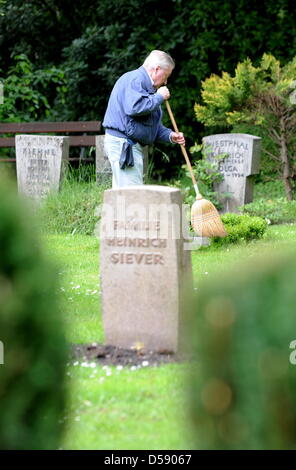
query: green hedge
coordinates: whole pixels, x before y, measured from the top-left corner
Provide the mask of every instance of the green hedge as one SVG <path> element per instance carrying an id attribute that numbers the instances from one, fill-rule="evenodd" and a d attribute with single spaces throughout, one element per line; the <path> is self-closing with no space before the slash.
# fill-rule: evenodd
<path id="1" fill-rule="evenodd" d="M 221 216 L 221 219 L 224 225 L 228 235 L 224 238 L 216 237 L 211 238 L 211 245 L 223 245 L 231 243 L 236 243 L 242 241 L 248 241 L 262 238 L 266 232 L 267 224 L 266 220 L 260 217 L 253 217 L 249 215 L 245 215 L 230 213 Z"/>
<path id="2" fill-rule="evenodd" d="M 282 197 L 281 198 L 271 199 L 267 199 L 261 198 L 257 200 L 242 207 L 243 212 L 250 215 L 263 217 L 271 223 L 273 224 L 286 223 L 296 223 L 296 200 L 290 201 L 289 202 L 286 198 Z"/>

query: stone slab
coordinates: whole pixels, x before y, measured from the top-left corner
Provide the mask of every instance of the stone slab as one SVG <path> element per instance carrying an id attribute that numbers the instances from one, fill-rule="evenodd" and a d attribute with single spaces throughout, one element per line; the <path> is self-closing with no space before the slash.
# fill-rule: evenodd
<path id="1" fill-rule="evenodd" d="M 182 320 L 185 306 L 185 297 L 191 293 L 192 284 L 191 252 L 183 249 L 184 242 L 181 225 L 182 200 L 179 189 L 159 186 L 132 186 L 105 191 L 102 213 L 100 243 L 100 268 L 103 321 L 105 336 L 105 343 L 127 348 L 143 348 L 153 350 L 177 351 L 181 347 L 183 330 Z"/>
<path id="2" fill-rule="evenodd" d="M 63 164 L 69 156 L 69 137 L 56 136 L 26 135 L 16 135 L 15 139 L 16 153 L 16 161 L 18 188 L 19 192 L 35 200 L 40 200 L 48 195 L 49 191 L 58 191 L 60 186 L 64 171 Z"/>
<path id="3" fill-rule="evenodd" d="M 207 136 L 203 138 L 203 142 L 207 156 L 210 160 L 215 156 L 223 154 L 228 154 L 219 164 L 219 171 L 224 175 L 224 180 L 218 184 L 216 184 L 214 189 L 220 194 L 225 192 L 230 193 L 230 197 L 220 197 L 220 200 L 223 205 L 223 212 L 236 212 L 238 207 L 253 201 L 253 175 L 259 172 L 261 145 L 261 138 L 247 134 L 240 134 L 230 133 L 228 134 L 219 134 Z"/>

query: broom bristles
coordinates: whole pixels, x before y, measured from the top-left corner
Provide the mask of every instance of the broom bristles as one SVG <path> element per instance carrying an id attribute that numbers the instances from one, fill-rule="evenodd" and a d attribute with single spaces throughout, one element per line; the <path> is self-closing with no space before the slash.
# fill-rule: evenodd
<path id="1" fill-rule="evenodd" d="M 195 201 L 191 209 L 191 223 L 193 228 L 198 235 L 204 237 L 215 237 L 213 236 L 223 237 L 227 235 L 227 233 L 225 229 L 219 214 L 217 210 L 213 204 L 209 201 L 202 198 Z"/>

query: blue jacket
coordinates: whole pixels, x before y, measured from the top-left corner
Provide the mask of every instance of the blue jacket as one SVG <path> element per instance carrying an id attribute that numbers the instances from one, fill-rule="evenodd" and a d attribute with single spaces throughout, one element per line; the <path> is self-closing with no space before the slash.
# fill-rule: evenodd
<path id="1" fill-rule="evenodd" d="M 106 131 L 114 135 L 125 136 L 144 145 L 152 145 L 155 141 L 166 142 L 171 142 L 169 137 L 172 130 L 167 128 L 161 123 L 162 113 L 161 106 L 163 98 L 152 85 L 149 75 L 143 66 L 137 69 L 126 73 L 119 78 L 115 84 L 110 96 L 103 122 Z"/>

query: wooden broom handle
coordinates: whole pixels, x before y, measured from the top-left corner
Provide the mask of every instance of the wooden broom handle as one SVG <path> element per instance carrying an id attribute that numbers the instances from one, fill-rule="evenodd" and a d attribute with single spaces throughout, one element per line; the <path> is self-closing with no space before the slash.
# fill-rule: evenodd
<path id="1" fill-rule="evenodd" d="M 197 196 L 201 196 L 200 195 L 195 177 L 192 168 L 186 149 L 184 145 L 181 145 L 181 149 L 184 157 L 191 176 L 192 180 L 195 190 Z M 169 103 L 167 99 L 165 102 L 167 110 L 169 115 L 175 132 L 179 132 L 174 116 Z"/>

